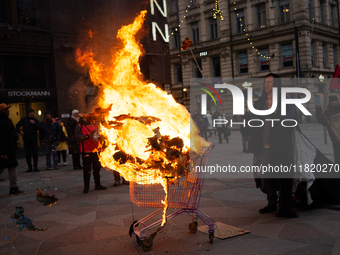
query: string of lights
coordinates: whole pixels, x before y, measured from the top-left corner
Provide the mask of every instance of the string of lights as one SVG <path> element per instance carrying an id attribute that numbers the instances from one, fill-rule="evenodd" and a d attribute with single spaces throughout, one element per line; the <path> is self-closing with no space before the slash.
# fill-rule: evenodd
<path id="1" fill-rule="evenodd" d="M 178 25 L 177 26 L 176 28 L 175 26 L 175 31 L 179 31 L 177 30 L 180 29 L 181 23 L 183 23 L 186 17 L 186 14 L 185 16 L 184 14 L 183 19 L 180 20 Z M 187 13 L 189 8 L 193 6 L 192 5 L 188 5 L 185 10 L 185 13 Z M 170 32 L 172 33 L 167 37 L 171 37 L 169 36 L 174 35 L 174 32 Z M 193 1 L 191 0 L 190 2 L 192 3 Z"/>
<path id="2" fill-rule="evenodd" d="M 217 16 L 220 16 L 221 21 L 224 21 L 225 19 L 223 15 L 223 11 L 221 11 L 219 4 L 219 0 L 215 0 L 215 7 L 213 10 L 213 18 L 217 20 Z M 260 50 L 254 45 L 250 38 L 250 34 L 246 34 L 248 40 L 251 47 L 251 48 L 255 50 L 257 54 L 258 55 L 264 58 L 269 59 L 270 59 L 270 56 L 267 56 L 263 54 L 261 54 Z M 181 25 L 181 23 L 183 23 L 186 18 L 186 15 L 185 15 L 184 15 L 182 19 L 179 22 L 178 26 L 173 29 L 176 30 L 170 33 L 169 37 L 174 35 L 174 33 L 178 31 L 180 29 Z M 242 31 L 245 32 L 246 32 L 245 26 L 242 22 L 242 20 L 240 17 L 239 21 L 241 22 L 240 26 L 242 27 Z M 188 5 L 185 10 L 185 14 L 189 11 L 189 8 L 193 7 L 192 0 L 190 1 L 192 5 Z M 234 7 L 235 12 L 238 10 L 236 9 L 238 8 Z M 239 12 L 235 15 L 239 16 Z M 236 2 L 234 2 L 234 5 L 236 5 Z"/>
<path id="3" fill-rule="evenodd" d="M 223 11 L 220 10 L 219 4 L 219 0 L 215 0 L 215 8 L 213 10 L 213 18 L 216 19 L 217 19 L 217 16 L 220 16 L 221 21 L 224 21 L 225 19 L 223 15 Z M 182 24 L 186 18 L 186 15 L 184 15 L 182 19 L 179 22 L 178 26 L 176 27 L 175 28 L 175 32 L 179 30 L 181 26 L 181 22 Z M 189 9 L 194 6 L 196 5 L 194 3 L 193 5 L 193 0 L 191 0 L 191 5 L 188 5 L 185 10 L 185 13 L 188 13 Z M 174 32 L 170 32 L 172 33 L 167 37 L 171 37 L 169 36 L 174 35 Z"/>
<path id="4" fill-rule="evenodd" d="M 254 45 L 250 38 L 250 34 L 246 33 L 246 36 L 250 46 L 251 46 L 251 48 L 255 50 L 256 54 L 264 58 L 269 59 L 270 59 L 270 56 L 267 56 L 263 54 L 261 54 L 260 50 Z M 242 23 L 242 19 L 237 17 L 237 18 L 240 22 L 240 25 L 243 32 L 246 32 L 245 27 L 246 26 Z M 236 13 L 237 9 L 238 8 L 234 7 L 234 10 L 236 14 L 236 16 L 239 16 L 239 13 Z M 235 5 L 236 5 L 236 2 L 232 3 Z"/>

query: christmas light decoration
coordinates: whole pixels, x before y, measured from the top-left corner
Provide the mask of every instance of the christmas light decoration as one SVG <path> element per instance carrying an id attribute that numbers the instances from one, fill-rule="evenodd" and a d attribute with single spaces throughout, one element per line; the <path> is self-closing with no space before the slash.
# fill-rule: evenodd
<path id="1" fill-rule="evenodd" d="M 219 15 L 222 22 L 223 20 L 224 22 L 224 16 L 222 15 L 223 11 L 220 10 L 219 4 L 219 0 L 216 0 L 215 3 L 215 8 L 212 10 L 214 11 L 213 18 L 216 19 L 217 19 L 217 15 Z"/>
<path id="2" fill-rule="evenodd" d="M 252 41 L 250 39 L 250 34 L 249 36 L 246 32 L 246 37 L 248 37 L 247 40 L 249 41 L 249 45 L 250 44 L 252 49 L 255 49 L 255 51 L 258 52 L 258 54 L 259 55 L 264 58 L 269 59 L 271 58 L 268 56 L 266 56 L 262 54 L 259 52 L 258 51 L 258 49 L 256 49 L 256 46 L 254 46 Z M 243 32 L 245 32 L 245 25 L 242 23 L 240 25 L 242 28 Z M 237 9 L 235 6 L 234 10 L 237 11 Z M 242 22 L 242 18 L 238 20 Z M 236 3 L 237 2 L 234 2 L 234 6 Z M 239 16 L 238 12 L 236 15 Z"/>

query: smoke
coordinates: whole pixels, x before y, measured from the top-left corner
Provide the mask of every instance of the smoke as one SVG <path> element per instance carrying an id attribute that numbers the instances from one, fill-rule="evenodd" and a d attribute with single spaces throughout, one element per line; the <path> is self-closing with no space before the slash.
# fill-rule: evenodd
<path id="1" fill-rule="evenodd" d="M 92 112 L 94 108 L 98 107 L 98 102 L 101 95 L 101 88 L 93 85 L 90 79 L 87 67 L 81 67 L 76 61 L 76 50 L 86 51 L 89 47 L 95 55 L 95 60 L 107 67 L 111 67 L 114 55 L 122 46 L 121 41 L 117 39 L 117 33 L 120 28 L 133 22 L 135 17 L 144 9 L 148 9 L 149 0 L 144 2 L 137 0 L 129 0 L 129 5 L 124 1 L 118 1 L 98 0 L 93 5 L 89 3 L 90 11 L 84 13 L 84 18 L 83 22 L 72 24 L 76 26 L 77 34 L 73 52 L 68 52 L 65 57 L 65 65 L 69 69 L 78 74 L 80 78 L 73 82 L 68 91 L 70 100 L 68 109 L 77 109 L 81 112 L 87 113 Z M 145 29 L 137 34 L 140 38 L 146 35 L 148 31 Z M 64 15 L 59 15 L 64 20 L 69 18 Z"/>
<path id="2" fill-rule="evenodd" d="M 87 108 L 86 101 L 87 100 L 86 95 L 87 89 L 86 82 L 84 78 L 81 78 L 75 82 L 70 88 L 68 91 L 69 97 L 69 108 L 72 112 L 73 109 L 76 109 L 80 111 L 81 112 L 87 112 Z"/>

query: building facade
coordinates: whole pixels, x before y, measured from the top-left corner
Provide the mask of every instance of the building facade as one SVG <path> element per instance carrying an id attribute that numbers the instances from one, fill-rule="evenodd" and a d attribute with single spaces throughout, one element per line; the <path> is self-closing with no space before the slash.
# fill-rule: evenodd
<path id="1" fill-rule="evenodd" d="M 0 103 L 4 102 L 12 106 L 10 116 L 14 124 L 24 117 L 28 108 L 33 108 L 37 118 L 42 121 L 45 110 L 51 111 L 53 117 L 61 117 L 65 120 L 73 109 L 77 109 L 82 112 L 92 111 L 93 103 L 98 93 L 98 89 L 93 86 L 86 71 L 80 68 L 75 59 L 75 53 L 77 48 L 86 42 L 89 29 L 99 35 L 98 42 L 102 51 L 106 54 L 116 42 L 116 35 L 119 28 L 132 22 L 141 10 L 146 9 L 148 13 L 144 28 L 144 36 L 141 41 L 145 50 L 145 56 L 142 60 L 141 68 L 146 80 L 153 82 L 161 87 L 171 83 L 169 60 L 169 44 L 161 40 L 156 41 L 150 40 L 152 32 L 146 32 L 151 26 L 151 22 L 156 22 L 162 27 L 168 20 L 158 13 L 150 15 L 150 4 L 136 0 L 130 1 L 128 6 L 124 1 L 112 0 L 55 1 L 47 0 L 0 0 Z"/>
<path id="2" fill-rule="evenodd" d="M 312 98 L 307 104 L 307 109 L 315 116 L 315 107 L 318 105 L 324 108 L 328 94 L 340 95 L 337 90 L 328 91 L 329 84 L 319 82 L 317 78 L 320 74 L 327 78 L 331 78 L 336 65 L 339 61 L 339 43 L 340 39 L 339 14 L 339 2 L 334 0 L 321 1 L 315 0 L 274 0 L 270 1 L 256 0 L 239 0 L 235 1 L 225 0 L 216 1 L 202 0 L 168 0 L 170 14 L 168 18 L 170 35 L 171 74 L 174 97 L 182 101 L 189 108 L 189 92 L 190 78 L 198 78 L 202 77 L 211 78 L 263 78 L 270 72 L 279 74 L 282 78 L 316 78 L 307 83 L 302 79 L 301 83 L 293 85 L 307 88 L 312 93 Z M 188 50 L 184 51 L 180 50 L 180 43 L 188 36 L 193 42 L 191 49 L 193 54 Z M 228 115 L 232 115 L 232 101 L 230 93 L 220 95 L 230 102 L 222 108 Z M 223 12 L 223 21 L 219 15 L 214 19 L 214 9 L 219 9 Z M 262 84 L 253 87 L 255 99 L 260 92 Z M 312 116 L 308 121 L 316 121 Z M 202 71 L 201 73 L 197 67 L 197 63 Z M 218 109 L 209 109 L 213 112 Z"/>

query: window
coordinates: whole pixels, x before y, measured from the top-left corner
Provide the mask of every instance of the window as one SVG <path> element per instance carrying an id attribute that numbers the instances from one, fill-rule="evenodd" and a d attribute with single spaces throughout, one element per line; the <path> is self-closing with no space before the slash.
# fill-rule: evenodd
<path id="1" fill-rule="evenodd" d="M 257 8 L 257 28 L 262 28 L 266 27 L 266 7 L 265 3 L 261 3 L 256 6 Z"/>
<path id="2" fill-rule="evenodd" d="M 289 12 L 290 11 L 289 6 L 289 0 L 280 0 L 279 2 L 280 18 L 279 16 L 280 20 L 280 24 L 281 23 L 289 22 L 290 21 L 290 17 Z"/>
<path id="3" fill-rule="evenodd" d="M 17 0 L 18 19 L 18 23 L 19 25 L 32 26 L 36 26 L 37 23 L 36 18 L 36 7 L 35 0 Z"/>
<path id="4" fill-rule="evenodd" d="M 263 71 L 270 70 L 269 61 L 268 54 L 269 56 L 269 50 L 267 49 L 263 49 L 258 51 L 260 52 L 259 59 L 260 67 L 260 71 Z"/>
<path id="5" fill-rule="evenodd" d="M 2 56 L 2 61 L 4 80 L 4 84 L 5 88 L 10 89 L 29 89 L 36 88 L 34 89 L 46 88 L 48 87 L 47 72 L 48 58 L 41 57 L 23 56 Z"/>
<path id="6" fill-rule="evenodd" d="M 218 56 L 211 58 L 212 62 L 212 73 L 213 77 L 219 77 L 221 76 L 220 61 L 220 57 Z"/>
<path id="7" fill-rule="evenodd" d="M 235 12 L 236 16 L 236 29 L 237 33 L 240 33 L 245 32 L 245 26 L 244 11 L 245 10 L 241 9 Z"/>
<path id="8" fill-rule="evenodd" d="M 4 0 L 0 0 L 0 23 L 6 23 L 6 6 L 5 2 L 7 1 Z"/>
<path id="9" fill-rule="evenodd" d="M 333 59 L 334 67 L 336 67 L 337 63 L 337 46 L 333 45 Z"/>
<path id="10" fill-rule="evenodd" d="M 281 45 L 282 64 L 282 68 L 289 67 L 293 67 L 293 53 L 292 44 Z"/>
<path id="11" fill-rule="evenodd" d="M 198 43 L 199 41 L 199 31 L 198 22 L 193 22 L 192 24 L 191 22 L 192 38 L 193 43 Z"/>
<path id="12" fill-rule="evenodd" d="M 325 24 L 325 2 L 321 1 L 320 2 L 320 22 L 323 24 Z"/>
<path id="13" fill-rule="evenodd" d="M 175 80 L 176 84 L 179 83 L 183 82 L 182 81 L 182 68 L 181 64 L 175 64 Z"/>
<path id="14" fill-rule="evenodd" d="M 188 5 L 190 6 L 194 6 L 198 5 L 198 0 L 188 0 Z"/>
<path id="15" fill-rule="evenodd" d="M 196 59 L 196 60 L 195 62 L 195 60 L 193 60 L 194 72 L 194 78 L 202 78 L 202 73 L 200 72 L 200 68 L 202 71 L 202 68 L 201 59 Z M 197 64 L 196 63 L 196 62 L 197 61 Z M 198 67 L 197 65 L 198 64 Z"/>
<path id="16" fill-rule="evenodd" d="M 313 18 L 313 11 L 312 0 L 308 0 L 308 9 L 309 19 L 312 20 Z"/>
<path id="17" fill-rule="evenodd" d="M 178 48 L 180 47 L 179 32 L 177 28 L 174 28 L 172 34 L 173 32 L 173 42 L 174 48 Z"/>
<path id="18" fill-rule="evenodd" d="M 323 93 L 323 85 L 314 85 L 314 93 Z"/>
<path id="19" fill-rule="evenodd" d="M 178 6 L 177 2 L 179 1 L 176 0 L 171 0 L 170 3 L 170 13 L 176 13 L 178 10 Z"/>
<path id="20" fill-rule="evenodd" d="M 216 39 L 218 37 L 217 24 L 217 19 L 212 18 L 211 17 L 209 21 L 210 25 L 210 39 Z"/>
<path id="21" fill-rule="evenodd" d="M 315 66 L 315 62 L 314 57 L 315 55 L 314 42 L 311 42 L 311 65 L 314 66 Z"/>
<path id="22" fill-rule="evenodd" d="M 327 58 L 326 45 L 324 42 L 322 45 L 322 49 L 323 63 L 323 67 L 327 67 Z"/>
<path id="23" fill-rule="evenodd" d="M 247 74 L 248 72 L 248 65 L 247 52 L 243 52 L 245 53 L 239 53 L 238 56 L 238 62 L 239 70 L 239 74 Z"/>
<path id="24" fill-rule="evenodd" d="M 331 5 L 330 8 L 331 21 L 331 25 L 333 28 L 336 24 L 335 25 L 335 21 L 337 18 L 337 11 L 336 7 L 337 9 L 336 5 Z"/>

